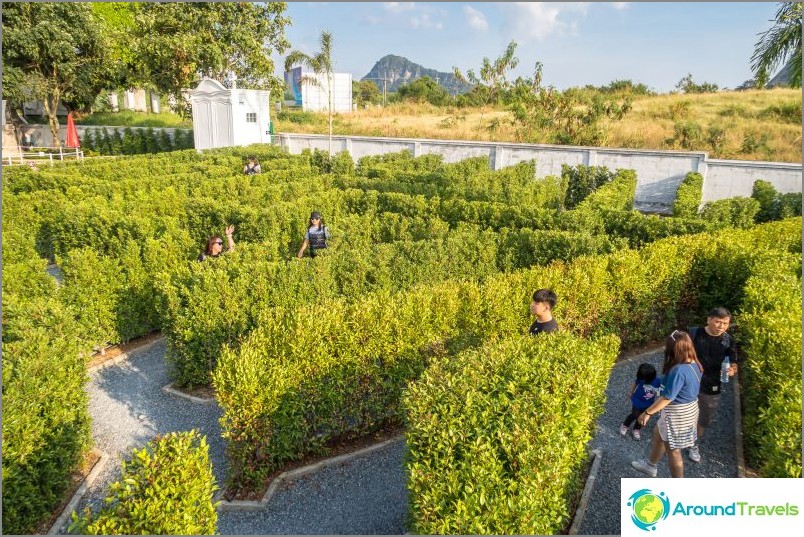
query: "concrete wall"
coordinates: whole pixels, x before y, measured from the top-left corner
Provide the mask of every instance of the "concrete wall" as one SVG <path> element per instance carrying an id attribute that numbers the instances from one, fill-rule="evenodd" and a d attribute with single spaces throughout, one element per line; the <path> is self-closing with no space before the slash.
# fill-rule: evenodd
<path id="1" fill-rule="evenodd" d="M 485 157 L 494 170 L 529 160 L 536 160 L 536 176 L 561 175 L 561 164 L 605 166 L 612 170 L 619 168 L 635 169 L 638 180 L 634 207 L 647 212 L 669 213 L 676 196 L 676 190 L 688 172 L 695 171 L 704 176 L 703 202 L 738 196 L 750 196 L 754 180 L 766 179 L 782 193 L 802 191 L 802 164 L 719 160 L 712 159 L 704 152 L 646 150 L 462 141 L 346 136 L 333 136 L 333 152 L 348 151 L 356 161 L 361 157 L 409 150 L 416 156 L 427 154 L 441 154 L 446 162 L 456 162 L 471 157 Z M 290 134 L 276 134 L 276 142 L 294 155 L 305 149 L 328 150 L 328 137 L 324 135 Z"/>

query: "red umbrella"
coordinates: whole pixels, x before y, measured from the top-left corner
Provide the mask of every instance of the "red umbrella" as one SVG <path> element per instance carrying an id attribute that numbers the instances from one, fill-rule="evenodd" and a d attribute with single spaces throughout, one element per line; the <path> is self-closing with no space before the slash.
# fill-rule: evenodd
<path id="1" fill-rule="evenodd" d="M 72 114 L 70 111 L 67 116 L 67 130 L 66 147 L 80 148 L 80 142 L 75 124 L 73 118 Z"/>

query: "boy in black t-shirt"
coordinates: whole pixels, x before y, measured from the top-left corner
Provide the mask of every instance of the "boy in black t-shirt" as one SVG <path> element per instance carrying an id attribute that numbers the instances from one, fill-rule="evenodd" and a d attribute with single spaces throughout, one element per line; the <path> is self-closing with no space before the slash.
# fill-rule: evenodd
<path id="1" fill-rule="evenodd" d="M 555 306 L 557 301 L 557 296 L 551 289 L 539 289 L 533 295 L 533 300 L 530 305 L 530 313 L 537 318 L 530 327 L 528 332 L 532 335 L 536 335 L 540 333 L 548 333 L 558 330 L 558 326 L 552 315 L 552 310 Z"/>
<path id="2" fill-rule="evenodd" d="M 728 377 L 734 376 L 738 369 L 738 358 L 733 337 L 727 332 L 731 321 L 731 314 L 726 308 L 718 307 L 710 311 L 707 316 L 707 324 L 703 327 L 694 327 L 689 330 L 697 356 L 704 369 L 702 374 L 700 391 L 698 396 L 699 414 L 697 433 L 699 440 L 710 423 L 713 416 L 717 409 L 719 398 L 722 388 L 720 379 L 721 369 L 724 358 L 728 355 L 730 362 Z M 697 444 L 688 449 L 688 457 L 694 462 L 700 462 L 701 458 L 699 449 Z"/>

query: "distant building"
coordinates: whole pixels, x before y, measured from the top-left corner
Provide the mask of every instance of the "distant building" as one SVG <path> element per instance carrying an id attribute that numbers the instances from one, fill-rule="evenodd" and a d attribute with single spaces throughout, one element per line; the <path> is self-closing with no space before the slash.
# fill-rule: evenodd
<path id="1" fill-rule="evenodd" d="M 303 111 L 312 111 L 319 112 L 328 110 L 329 104 L 326 75 L 319 75 L 302 67 L 297 67 L 285 73 L 285 82 L 293 96 L 292 102 L 286 103 L 301 107 Z M 332 88 L 333 112 L 352 112 L 352 75 L 348 73 L 333 73 Z M 320 86 L 310 83 L 301 82 L 302 76 L 319 80 Z"/>
<path id="2" fill-rule="evenodd" d="M 195 90 L 188 91 L 192 107 L 194 140 L 195 148 L 199 150 L 220 147 L 241 146 L 257 143 L 271 143 L 270 126 L 270 90 L 228 89 L 216 80 L 205 78 L 198 85 Z"/>

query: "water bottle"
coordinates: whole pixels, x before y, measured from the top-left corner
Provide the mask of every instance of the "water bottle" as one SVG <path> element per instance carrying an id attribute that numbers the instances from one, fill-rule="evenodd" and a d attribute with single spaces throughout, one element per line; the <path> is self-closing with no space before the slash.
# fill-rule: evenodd
<path id="1" fill-rule="evenodd" d="M 720 378 L 721 383 L 729 383 L 729 377 L 728 373 L 730 368 L 730 363 L 729 356 L 725 356 L 723 362 L 722 362 Z"/>

